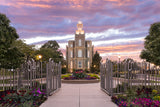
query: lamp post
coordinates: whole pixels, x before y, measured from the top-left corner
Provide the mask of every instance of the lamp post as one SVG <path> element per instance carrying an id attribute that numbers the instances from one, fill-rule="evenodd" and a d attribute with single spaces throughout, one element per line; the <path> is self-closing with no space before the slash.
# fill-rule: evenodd
<path id="1" fill-rule="evenodd" d="M 40 60 L 42 59 L 42 55 L 38 55 L 37 59 Z"/>
<path id="2" fill-rule="evenodd" d="M 118 56 L 119 60 L 119 73 L 120 71 L 120 60 L 121 56 L 120 55 Z"/>
<path id="3" fill-rule="evenodd" d="M 41 79 L 41 90 L 42 88 L 42 58 L 43 56 L 39 54 L 38 56 L 37 54 L 37 60 L 41 61 L 40 62 L 40 67 Z"/>

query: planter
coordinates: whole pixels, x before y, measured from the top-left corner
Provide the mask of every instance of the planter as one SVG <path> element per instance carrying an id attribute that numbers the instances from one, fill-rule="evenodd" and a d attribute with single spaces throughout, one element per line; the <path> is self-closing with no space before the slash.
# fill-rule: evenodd
<path id="1" fill-rule="evenodd" d="M 91 80 L 83 80 L 85 79 L 79 80 L 81 79 L 77 80 L 63 80 L 62 78 L 61 82 L 62 80 L 62 83 L 75 84 L 84 84 L 93 83 L 97 83 L 101 81 L 99 79 Z"/>

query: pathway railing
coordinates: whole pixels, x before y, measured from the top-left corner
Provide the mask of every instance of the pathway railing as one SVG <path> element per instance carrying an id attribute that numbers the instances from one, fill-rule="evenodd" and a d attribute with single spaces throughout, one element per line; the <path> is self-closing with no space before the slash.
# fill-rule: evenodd
<path id="1" fill-rule="evenodd" d="M 107 59 L 105 64 L 101 64 L 101 69 L 100 67 L 101 75 L 101 88 L 110 95 L 124 93 L 129 89 L 135 89 L 140 88 L 144 86 L 146 87 L 150 87 L 156 89 L 160 88 L 160 68 L 157 66 L 155 66 L 147 62 L 136 62 L 132 60 L 126 60 L 122 62 L 113 62 Z"/>
<path id="2" fill-rule="evenodd" d="M 40 88 L 41 90 L 44 89 L 46 90 L 48 96 L 52 93 L 61 88 L 61 63 L 56 63 L 51 59 L 47 62 L 36 61 L 32 59 L 27 61 L 23 64 L 22 64 L 20 68 L 16 69 L 5 69 L 1 68 L 0 71 L 0 90 L 16 90 L 20 88 L 25 88 L 30 89 L 35 86 L 41 87 Z"/>

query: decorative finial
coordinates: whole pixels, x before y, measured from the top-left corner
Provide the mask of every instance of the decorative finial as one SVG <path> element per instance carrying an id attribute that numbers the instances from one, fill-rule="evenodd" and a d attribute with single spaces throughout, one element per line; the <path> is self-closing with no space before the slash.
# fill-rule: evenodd
<path id="1" fill-rule="evenodd" d="M 78 21 L 78 22 L 77 26 L 78 30 L 76 30 L 76 34 L 84 34 L 84 30 L 81 29 L 83 29 L 83 25 L 81 21 Z"/>
<path id="2" fill-rule="evenodd" d="M 82 24 L 82 21 L 78 21 L 78 24 Z"/>

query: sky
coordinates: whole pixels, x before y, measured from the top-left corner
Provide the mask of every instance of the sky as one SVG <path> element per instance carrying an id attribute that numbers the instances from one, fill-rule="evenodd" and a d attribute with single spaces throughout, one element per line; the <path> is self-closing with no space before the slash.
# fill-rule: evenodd
<path id="1" fill-rule="evenodd" d="M 82 21 L 86 37 L 86 40 L 92 40 L 92 44 L 94 45 L 94 51 L 98 51 L 102 57 L 104 62 L 106 58 L 114 60 L 118 60 L 118 56 L 121 56 L 121 60 L 128 57 L 132 58 L 136 60 L 140 60 L 139 56 L 141 51 L 144 47 L 144 39 L 149 33 L 150 25 L 160 20 L 160 0 L 0 0 L 0 13 L 4 13 L 11 21 L 11 26 L 15 27 L 20 37 L 19 39 L 23 39 L 28 44 L 33 44 L 39 47 L 43 44 L 50 40 L 55 40 L 59 43 L 61 51 L 63 52 L 65 56 L 66 47 L 68 40 L 73 40 L 77 26 L 78 21 Z"/>

